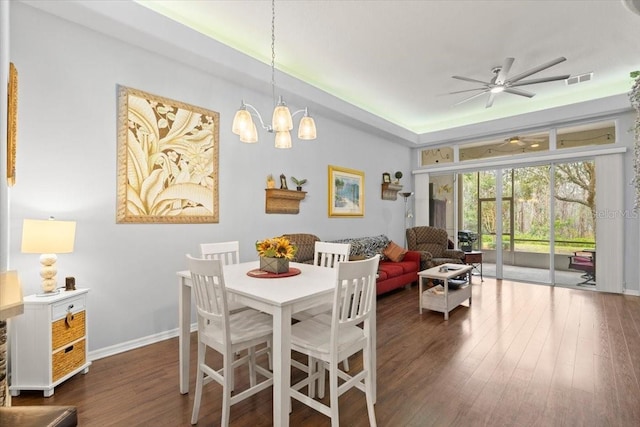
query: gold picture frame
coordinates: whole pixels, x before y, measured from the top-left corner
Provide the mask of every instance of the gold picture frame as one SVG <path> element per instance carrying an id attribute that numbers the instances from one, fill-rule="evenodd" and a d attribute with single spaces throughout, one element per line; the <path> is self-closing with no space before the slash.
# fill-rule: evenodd
<path id="1" fill-rule="evenodd" d="M 356 170 L 329 165 L 328 174 L 328 186 L 329 190 L 328 205 L 328 217 L 363 217 L 365 200 L 364 195 L 364 172 Z"/>
<path id="2" fill-rule="evenodd" d="M 18 90 L 18 75 L 17 70 L 14 64 L 10 63 L 9 71 L 8 92 L 7 119 L 7 168 L 6 172 L 7 178 L 7 185 L 11 187 L 15 184 L 16 178 L 16 164 L 17 142 L 17 132 Z"/>
<path id="3" fill-rule="evenodd" d="M 118 86 L 118 150 L 117 223 L 219 223 L 218 191 L 219 139 L 219 113 L 124 86 Z"/>

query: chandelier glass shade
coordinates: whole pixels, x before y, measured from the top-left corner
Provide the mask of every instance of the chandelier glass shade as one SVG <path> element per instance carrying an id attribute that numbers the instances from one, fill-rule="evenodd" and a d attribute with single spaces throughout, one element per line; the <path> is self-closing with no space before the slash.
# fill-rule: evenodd
<path id="1" fill-rule="evenodd" d="M 261 128 L 266 130 L 270 133 L 275 133 L 275 148 L 292 148 L 291 132 L 293 128 L 293 119 L 297 114 L 305 113 L 300 121 L 298 131 L 298 138 L 302 140 L 311 140 L 316 139 L 317 135 L 315 123 L 314 119 L 309 115 L 307 108 L 296 111 L 292 114 L 281 96 L 280 95 L 273 111 L 272 120 L 270 124 L 265 124 L 258 110 L 253 106 L 242 101 L 241 107 L 235 114 L 232 126 L 232 132 L 239 135 L 240 141 L 246 143 L 256 143 L 258 140 L 257 128 L 252 116 L 254 116 L 259 120 Z M 275 0 L 272 0 L 272 25 L 271 29 L 272 35 L 272 55 L 271 68 L 272 76 L 271 83 L 273 96 L 275 101 Z"/>

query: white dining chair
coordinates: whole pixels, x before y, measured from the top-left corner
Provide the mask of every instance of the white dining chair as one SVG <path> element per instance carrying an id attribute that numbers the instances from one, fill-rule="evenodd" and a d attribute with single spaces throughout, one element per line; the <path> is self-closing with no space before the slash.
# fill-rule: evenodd
<path id="1" fill-rule="evenodd" d="M 239 248 L 239 241 L 228 241 L 222 242 L 204 243 L 200 244 L 200 251 L 202 259 L 215 259 L 220 261 L 222 266 L 234 264 L 238 264 L 240 261 Z M 248 309 L 248 307 L 230 299 L 228 302 L 229 313 L 235 313 L 242 310 Z M 269 345 L 259 350 L 258 354 L 267 353 L 269 358 L 269 368 L 272 369 L 272 363 L 271 342 Z"/>
<path id="2" fill-rule="evenodd" d="M 239 241 L 228 241 L 226 242 L 204 243 L 200 244 L 201 257 L 207 259 L 217 259 L 221 261 L 222 265 L 238 264 L 240 262 L 239 247 Z"/>
<path id="3" fill-rule="evenodd" d="M 291 350 L 308 355 L 308 377 L 291 386 L 290 393 L 291 397 L 330 417 L 332 427 L 339 427 L 338 397 L 349 389 L 355 387 L 365 393 L 370 426 L 376 426 L 372 384 L 372 354 L 370 330 L 371 312 L 375 309 L 376 287 L 376 276 L 380 256 L 376 255 L 372 258 L 360 261 L 340 262 L 337 267 L 337 278 L 331 313 L 319 315 L 313 318 L 293 324 L 291 334 Z M 298 391 L 306 386 L 312 386 L 315 381 L 324 384 L 325 370 L 329 373 L 329 406 Z M 363 370 L 352 376 L 339 369 L 339 362 L 360 351 L 363 351 Z M 321 363 L 325 369 L 316 371 L 314 367 L 316 362 Z M 364 321 L 364 329 L 356 326 Z M 330 317 L 329 326 L 323 317 Z M 338 386 L 338 378 L 343 379 L 343 383 Z"/>
<path id="4" fill-rule="evenodd" d="M 237 264 L 240 262 L 239 253 L 239 241 L 228 241 L 226 242 L 204 243 L 200 244 L 200 248 L 201 258 L 206 259 L 214 259 L 219 260 L 223 266 L 226 265 Z M 232 300 L 228 301 L 229 312 L 233 313 L 242 310 L 249 308 Z"/>
<path id="5" fill-rule="evenodd" d="M 314 265 L 329 268 L 336 268 L 339 262 L 348 261 L 350 252 L 350 243 L 337 243 L 317 241 L 314 247 Z M 308 319 L 322 313 L 330 311 L 332 307 L 331 303 L 326 304 L 291 314 L 295 320 L 301 321 Z"/>
<path id="6" fill-rule="evenodd" d="M 223 386 L 221 426 L 228 426 L 231 406 L 273 385 L 272 373 L 256 363 L 256 346 L 269 343 L 272 339 L 272 317 L 253 309 L 247 309 L 230 315 L 222 265 L 220 260 L 197 259 L 187 255 L 187 263 L 192 279 L 192 291 L 195 297 L 198 325 L 198 355 L 196 385 L 191 424 L 197 424 L 204 383 L 214 380 Z M 232 396 L 233 385 L 233 370 L 248 363 L 250 383 L 249 388 Z M 222 369 L 215 369 L 206 362 L 206 351 L 209 347 L 222 355 Z M 246 355 L 236 359 L 235 354 L 247 350 Z M 257 383 L 257 373 L 264 377 L 263 381 Z"/>
<path id="7" fill-rule="evenodd" d="M 348 261 L 349 258 L 351 245 L 348 243 L 339 243 L 316 241 L 314 248 L 314 256 L 313 265 L 329 268 L 336 268 L 339 262 Z M 329 303 L 298 312 L 292 314 L 292 318 L 299 321 L 309 319 L 320 314 L 330 312 L 332 308 L 332 304 Z M 348 358 L 343 361 L 344 370 L 348 371 L 349 367 Z M 309 397 L 314 397 L 314 387 L 309 387 Z"/>

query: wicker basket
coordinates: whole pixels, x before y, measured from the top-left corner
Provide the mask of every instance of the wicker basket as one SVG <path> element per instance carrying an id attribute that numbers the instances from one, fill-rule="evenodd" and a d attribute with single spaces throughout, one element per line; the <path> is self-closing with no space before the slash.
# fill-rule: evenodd
<path id="1" fill-rule="evenodd" d="M 65 317 L 52 323 L 52 348 L 54 351 L 61 347 L 66 345 L 85 336 L 85 311 L 81 311 L 74 314 L 72 319 L 68 324 Z"/>
<path id="2" fill-rule="evenodd" d="M 82 340 L 57 352 L 52 354 L 52 364 L 53 368 L 52 381 L 54 382 L 68 374 L 85 363 L 85 357 L 86 353 L 85 346 L 85 341 L 83 338 Z"/>

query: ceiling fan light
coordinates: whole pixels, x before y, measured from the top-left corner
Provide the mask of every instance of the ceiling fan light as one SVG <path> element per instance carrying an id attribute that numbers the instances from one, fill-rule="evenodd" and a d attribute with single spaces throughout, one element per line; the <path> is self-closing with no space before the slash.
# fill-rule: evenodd
<path id="1" fill-rule="evenodd" d="M 254 128 L 253 121 L 251 115 L 244 104 L 240 108 L 236 113 L 232 125 L 232 132 L 235 134 L 240 135 L 244 132 L 251 129 L 252 125 Z"/>
<path id="2" fill-rule="evenodd" d="M 490 89 L 490 92 L 495 94 L 503 92 L 505 88 L 503 87 L 505 86 L 494 86 L 494 87 Z"/>
<path id="3" fill-rule="evenodd" d="M 292 147 L 292 144 L 291 135 L 289 131 L 279 131 L 281 132 L 276 132 L 275 141 L 275 147 L 278 148 L 287 149 Z"/>
<path id="4" fill-rule="evenodd" d="M 291 114 L 288 108 L 283 100 L 281 96 L 280 96 L 277 104 L 274 110 L 272 120 L 272 125 L 273 131 L 277 132 L 290 131 L 293 127 L 293 123 Z"/>
<path id="5" fill-rule="evenodd" d="M 540 146 L 540 144 L 536 142 L 531 144 L 531 148 L 536 148 Z"/>
<path id="6" fill-rule="evenodd" d="M 298 138 L 302 140 L 312 140 L 316 139 L 317 135 L 315 123 L 313 118 L 305 111 L 305 115 L 302 118 L 299 125 L 298 134 Z"/>

